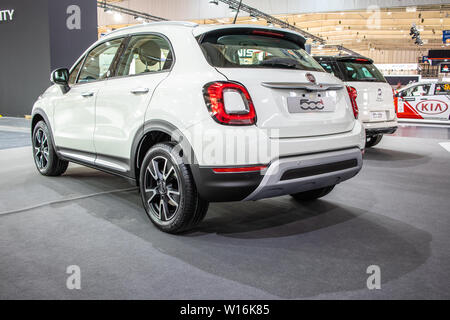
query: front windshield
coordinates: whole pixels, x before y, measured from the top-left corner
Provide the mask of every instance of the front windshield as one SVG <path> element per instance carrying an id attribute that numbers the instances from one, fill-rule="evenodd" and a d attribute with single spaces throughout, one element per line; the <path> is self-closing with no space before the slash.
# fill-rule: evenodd
<path id="1" fill-rule="evenodd" d="M 209 63 L 215 67 L 224 68 L 271 68 L 294 69 L 324 72 L 323 68 L 302 48 L 302 44 L 296 43 L 288 39 L 284 39 L 282 34 L 260 31 L 261 34 L 236 34 L 216 35 L 212 37 L 206 37 L 200 45 L 205 56 Z"/>
<path id="2" fill-rule="evenodd" d="M 344 81 L 356 81 L 379 82 L 387 82 L 381 73 L 373 64 L 369 63 L 364 63 L 349 61 L 340 62 L 344 78 Z"/>

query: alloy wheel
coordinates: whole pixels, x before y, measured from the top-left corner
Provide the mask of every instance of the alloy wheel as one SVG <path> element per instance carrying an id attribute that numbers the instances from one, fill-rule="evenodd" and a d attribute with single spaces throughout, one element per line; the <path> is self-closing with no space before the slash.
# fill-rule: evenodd
<path id="1" fill-rule="evenodd" d="M 157 219 L 162 222 L 166 222 L 172 220 L 175 216 L 178 210 L 180 204 L 181 196 L 180 180 L 173 164 L 166 158 L 162 156 L 153 157 L 147 166 L 144 178 L 144 193 L 145 200 L 150 209 L 151 214 Z"/>
<path id="2" fill-rule="evenodd" d="M 48 166 L 49 158 L 49 148 L 47 135 L 45 133 L 43 129 L 39 128 L 36 132 L 34 138 L 34 158 L 39 170 L 43 170 L 44 169 Z"/>

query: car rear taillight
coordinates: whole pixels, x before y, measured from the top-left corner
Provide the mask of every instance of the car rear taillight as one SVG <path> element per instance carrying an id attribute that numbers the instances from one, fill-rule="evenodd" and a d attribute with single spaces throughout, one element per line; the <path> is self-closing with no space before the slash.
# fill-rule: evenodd
<path id="1" fill-rule="evenodd" d="M 357 96 L 357 91 L 354 87 L 348 86 L 346 86 L 347 91 L 349 95 L 352 106 L 353 111 L 355 119 L 358 119 L 359 112 L 356 100 Z"/>
<path id="2" fill-rule="evenodd" d="M 246 88 L 241 84 L 234 82 L 214 82 L 204 85 L 204 97 L 209 112 L 212 118 L 218 123 L 226 125 L 252 125 L 256 123 L 256 114 L 252 100 Z"/>

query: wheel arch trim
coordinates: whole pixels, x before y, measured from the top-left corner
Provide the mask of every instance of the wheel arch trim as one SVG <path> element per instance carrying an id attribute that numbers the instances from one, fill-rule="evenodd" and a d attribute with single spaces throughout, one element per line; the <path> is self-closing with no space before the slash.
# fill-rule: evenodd
<path id="1" fill-rule="evenodd" d="M 130 168 L 131 176 L 135 178 L 138 183 L 139 177 L 137 173 L 139 168 L 138 160 L 140 159 L 140 155 L 142 144 L 150 133 L 157 131 L 162 132 L 170 136 L 172 142 L 176 142 L 180 147 L 183 152 L 183 159 L 187 165 L 191 166 L 192 165 L 198 163 L 193 149 L 190 143 L 181 130 L 171 123 L 164 120 L 155 120 L 157 119 L 147 121 L 140 127 L 136 133 L 132 143 L 130 159 Z M 195 176 L 193 180 L 197 183 Z"/>
<path id="2" fill-rule="evenodd" d="M 31 130 L 31 137 L 33 134 L 34 128 L 33 123 L 36 117 L 38 116 L 42 117 L 47 126 L 49 131 L 52 144 L 54 149 L 59 157 L 59 153 L 57 149 L 58 149 L 55 143 L 52 126 L 50 121 L 47 115 L 44 110 L 40 108 L 37 108 L 33 110 L 32 115 L 32 119 L 30 128 Z"/>

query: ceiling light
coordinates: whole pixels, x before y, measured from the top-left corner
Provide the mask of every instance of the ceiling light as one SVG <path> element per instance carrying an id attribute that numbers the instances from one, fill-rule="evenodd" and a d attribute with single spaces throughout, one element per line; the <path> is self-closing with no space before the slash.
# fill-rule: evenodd
<path id="1" fill-rule="evenodd" d="M 114 16 L 114 20 L 117 21 L 117 22 L 122 20 L 122 15 L 119 13 L 115 13 Z"/>
<path id="2" fill-rule="evenodd" d="M 417 8 L 418 7 L 412 6 L 410 7 L 406 7 L 406 12 L 416 12 Z"/>
<path id="3" fill-rule="evenodd" d="M 392 15 L 392 12 L 387 12 L 387 15 Z"/>
<path id="4" fill-rule="evenodd" d="M 112 14 L 113 12 L 111 9 L 107 8 L 105 8 L 104 11 L 105 13 Z"/>

